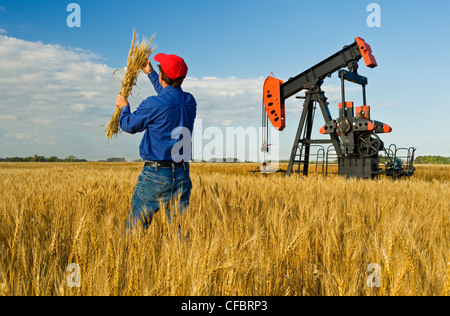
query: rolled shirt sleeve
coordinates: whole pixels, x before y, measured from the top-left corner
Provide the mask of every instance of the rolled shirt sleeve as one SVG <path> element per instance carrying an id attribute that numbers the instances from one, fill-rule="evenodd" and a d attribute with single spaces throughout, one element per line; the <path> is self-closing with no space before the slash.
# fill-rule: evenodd
<path id="1" fill-rule="evenodd" d="M 145 131 L 148 125 L 157 117 L 158 113 L 156 113 L 157 106 L 152 105 L 152 97 L 150 97 L 143 101 L 140 105 L 135 112 L 131 113 L 130 105 L 123 107 L 119 120 L 121 129 L 128 133 L 133 134 Z"/>
<path id="2" fill-rule="evenodd" d="M 119 120 L 121 129 L 128 133 L 133 134 L 145 131 L 147 125 L 151 123 L 152 117 L 157 113 L 150 113 L 151 106 L 151 98 L 146 99 L 148 100 L 143 101 L 136 111 L 132 114 L 131 111 L 130 106 L 123 107 Z M 159 82 L 159 75 L 154 71 L 148 74 L 148 76 L 155 90 L 158 95 L 162 92 L 163 88 Z"/>

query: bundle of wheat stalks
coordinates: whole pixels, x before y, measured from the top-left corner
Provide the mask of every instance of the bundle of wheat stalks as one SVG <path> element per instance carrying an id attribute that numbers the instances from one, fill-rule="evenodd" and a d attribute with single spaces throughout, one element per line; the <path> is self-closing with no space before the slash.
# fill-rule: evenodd
<path id="1" fill-rule="evenodd" d="M 122 80 L 122 88 L 120 94 L 126 98 L 130 97 L 133 87 L 136 85 L 138 77 L 142 67 L 146 63 L 153 52 L 153 47 L 150 46 L 152 42 L 154 37 L 151 38 L 147 44 L 144 40 L 139 44 L 138 42 L 135 46 L 136 36 L 135 32 L 133 32 L 133 36 L 131 46 L 128 57 L 126 72 Z M 119 118 L 121 113 L 121 109 L 117 106 L 115 111 L 106 129 L 106 137 L 111 138 L 117 135 L 119 131 Z"/>

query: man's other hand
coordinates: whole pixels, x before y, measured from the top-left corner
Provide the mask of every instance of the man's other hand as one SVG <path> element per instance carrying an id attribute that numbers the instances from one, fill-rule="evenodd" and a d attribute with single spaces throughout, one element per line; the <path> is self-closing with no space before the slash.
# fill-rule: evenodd
<path id="1" fill-rule="evenodd" d="M 124 106 L 128 106 L 129 104 L 125 97 L 123 97 L 123 96 L 119 94 L 116 99 L 116 106 L 120 108 L 121 110 Z"/>
<path id="2" fill-rule="evenodd" d="M 153 69 L 155 68 L 153 68 L 151 63 L 149 59 L 142 67 L 142 71 L 148 75 L 155 70 Z"/>

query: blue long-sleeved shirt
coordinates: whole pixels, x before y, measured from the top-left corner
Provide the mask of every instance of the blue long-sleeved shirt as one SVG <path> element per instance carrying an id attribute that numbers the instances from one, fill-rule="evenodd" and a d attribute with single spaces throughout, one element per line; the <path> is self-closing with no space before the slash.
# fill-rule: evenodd
<path id="1" fill-rule="evenodd" d="M 173 161 L 172 150 L 175 144 L 179 142 L 179 138 L 172 139 L 173 132 L 179 131 L 181 127 L 187 128 L 192 136 L 194 122 L 196 115 L 197 104 L 195 98 L 189 93 L 185 92 L 179 87 L 174 88 L 170 86 L 162 87 L 159 82 L 159 76 L 154 70 L 148 76 L 154 87 L 158 95 L 149 97 L 141 103 L 135 112 L 131 113 L 130 106 L 123 107 L 119 120 L 121 129 L 126 132 L 133 134 L 145 131 L 145 133 L 140 144 L 140 154 L 142 158 L 147 161 Z"/>

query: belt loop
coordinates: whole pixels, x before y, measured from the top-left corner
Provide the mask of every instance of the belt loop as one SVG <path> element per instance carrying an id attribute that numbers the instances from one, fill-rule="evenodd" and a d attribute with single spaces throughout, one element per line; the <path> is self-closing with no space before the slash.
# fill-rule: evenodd
<path id="1" fill-rule="evenodd" d="M 183 161 L 183 167 L 186 172 L 187 169 L 187 163 Z"/>
<path id="2" fill-rule="evenodd" d="M 154 162 L 155 172 L 159 171 L 158 170 L 158 163 L 156 162 Z"/>

